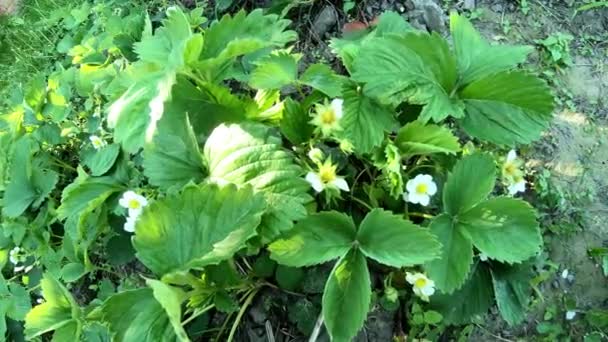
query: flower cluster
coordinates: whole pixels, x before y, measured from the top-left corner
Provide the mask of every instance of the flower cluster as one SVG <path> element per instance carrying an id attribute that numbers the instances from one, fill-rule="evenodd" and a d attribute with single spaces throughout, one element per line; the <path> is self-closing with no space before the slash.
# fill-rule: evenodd
<path id="1" fill-rule="evenodd" d="M 135 226 L 137 219 L 141 213 L 143 209 L 148 203 L 146 198 L 138 194 L 133 191 L 126 191 L 123 195 L 119 201 L 119 205 L 124 208 L 128 209 L 128 215 L 126 221 L 124 225 L 124 230 L 128 232 L 135 232 Z"/>
<path id="2" fill-rule="evenodd" d="M 510 150 L 506 157 L 504 162 L 502 166 L 502 176 L 503 182 L 507 187 L 508 191 L 510 195 L 514 195 L 520 192 L 525 192 L 526 188 L 526 181 L 524 178 L 524 171 L 522 170 L 523 162 L 519 159 L 515 150 Z"/>

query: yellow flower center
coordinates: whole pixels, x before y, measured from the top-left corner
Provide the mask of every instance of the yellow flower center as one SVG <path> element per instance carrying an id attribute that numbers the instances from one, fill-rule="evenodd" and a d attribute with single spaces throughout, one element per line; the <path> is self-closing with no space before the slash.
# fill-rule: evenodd
<path id="1" fill-rule="evenodd" d="M 428 185 L 423 183 L 421 183 L 417 185 L 415 189 L 417 194 L 426 194 L 428 191 Z"/>
<path id="2" fill-rule="evenodd" d="M 322 166 L 319 171 L 319 176 L 322 183 L 326 184 L 336 179 L 336 177 L 335 168 L 330 166 Z"/>
<path id="3" fill-rule="evenodd" d="M 511 163 L 507 163 L 504 167 L 504 173 L 510 176 L 514 175 L 516 173 L 517 169 L 515 165 L 516 164 Z"/>
<path id="4" fill-rule="evenodd" d="M 131 199 L 128 204 L 129 208 L 132 209 L 139 209 L 140 207 L 140 202 L 135 199 Z"/>
<path id="5" fill-rule="evenodd" d="M 423 278 L 420 278 L 416 280 L 414 285 L 418 288 L 422 288 L 426 286 L 427 284 L 427 279 Z"/>
<path id="6" fill-rule="evenodd" d="M 336 122 L 337 118 L 335 112 L 331 109 L 324 109 L 320 114 L 320 119 L 322 123 L 326 125 L 330 125 Z"/>

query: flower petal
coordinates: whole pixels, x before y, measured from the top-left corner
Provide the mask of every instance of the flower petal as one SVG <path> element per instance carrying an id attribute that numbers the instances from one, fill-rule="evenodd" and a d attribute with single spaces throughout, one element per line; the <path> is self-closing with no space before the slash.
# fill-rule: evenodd
<path id="1" fill-rule="evenodd" d="M 512 149 L 508 152 L 506 160 L 508 162 L 512 162 L 516 160 L 517 159 L 517 155 L 516 151 Z"/>
<path id="2" fill-rule="evenodd" d="M 428 195 L 432 196 L 436 194 L 437 192 L 437 187 L 436 183 L 431 180 L 427 185 L 428 186 L 427 193 Z"/>
<path id="3" fill-rule="evenodd" d="M 314 190 L 318 193 L 322 192 L 324 189 L 324 185 L 321 180 L 318 174 L 317 174 L 313 172 L 308 172 L 305 178 L 309 183 L 310 183 Z"/>
<path id="4" fill-rule="evenodd" d="M 349 191 L 349 187 L 347 183 L 344 178 L 340 177 L 338 177 L 330 183 L 332 184 L 332 185 L 344 191 Z"/>
<path id="5" fill-rule="evenodd" d="M 343 114 L 343 102 L 345 102 L 341 99 L 337 98 L 337 99 L 332 100 L 331 105 L 336 117 L 338 120 L 342 118 Z"/>
<path id="6" fill-rule="evenodd" d="M 424 206 L 428 206 L 430 202 L 430 196 L 426 195 L 419 195 L 419 201 L 420 205 Z"/>

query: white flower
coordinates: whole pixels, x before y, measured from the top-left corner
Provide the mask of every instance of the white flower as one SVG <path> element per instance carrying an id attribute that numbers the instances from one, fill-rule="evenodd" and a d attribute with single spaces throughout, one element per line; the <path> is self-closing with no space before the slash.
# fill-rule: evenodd
<path id="1" fill-rule="evenodd" d="M 516 178 L 513 182 L 508 185 L 508 190 L 510 195 L 515 195 L 520 192 L 522 192 L 522 193 L 526 191 L 526 180 L 522 177 L 518 178 Z"/>
<path id="2" fill-rule="evenodd" d="M 568 320 L 572 320 L 576 316 L 576 312 L 572 310 L 568 310 L 565 315 L 565 319 Z"/>
<path id="3" fill-rule="evenodd" d="M 413 285 L 413 292 L 423 300 L 425 301 L 429 301 L 429 296 L 433 295 L 435 291 L 435 285 L 434 281 L 428 278 L 425 274 L 421 273 L 414 273 L 406 272 L 406 281 Z"/>
<path id="4" fill-rule="evenodd" d="M 22 263 L 26 261 L 26 256 L 23 252 L 23 249 L 19 247 L 14 247 L 9 253 L 9 258 L 10 262 L 14 265 L 17 265 L 18 263 Z"/>
<path id="5" fill-rule="evenodd" d="M 101 149 L 107 145 L 107 142 L 103 140 L 103 139 L 96 135 L 91 135 L 89 138 L 94 148 L 97 150 Z"/>
<path id="6" fill-rule="evenodd" d="M 336 166 L 331 164 L 331 160 L 327 160 L 324 164 L 320 165 L 318 173 L 310 172 L 306 175 L 306 179 L 311 185 L 318 194 L 327 188 L 337 189 L 345 191 L 349 191 L 349 187 L 347 183 L 344 178 L 336 175 Z"/>
<path id="7" fill-rule="evenodd" d="M 129 216 L 137 217 L 141 212 L 141 211 L 148 203 L 146 198 L 130 190 L 130 191 L 125 192 L 119 201 L 119 205 L 129 210 Z"/>
<path id="8" fill-rule="evenodd" d="M 432 176 L 424 174 L 418 174 L 415 178 L 408 181 L 406 185 L 406 191 L 403 195 L 404 200 L 408 202 L 421 204 L 423 206 L 427 206 L 430 202 L 430 197 L 437 193 L 437 188 L 436 184 L 432 181 Z"/>
<path id="9" fill-rule="evenodd" d="M 567 279 L 569 274 L 569 270 L 568 269 L 564 269 L 561 274 L 562 279 Z"/>
<path id="10" fill-rule="evenodd" d="M 318 131 L 320 131 L 323 136 L 329 136 L 335 131 L 341 130 L 340 121 L 343 115 L 343 99 L 333 99 L 330 104 L 326 103 L 322 105 L 317 105 L 315 113 L 310 123 L 316 126 Z"/>
<path id="11" fill-rule="evenodd" d="M 128 232 L 133 233 L 135 232 L 135 226 L 138 216 L 128 216 L 126 220 L 123 229 Z"/>

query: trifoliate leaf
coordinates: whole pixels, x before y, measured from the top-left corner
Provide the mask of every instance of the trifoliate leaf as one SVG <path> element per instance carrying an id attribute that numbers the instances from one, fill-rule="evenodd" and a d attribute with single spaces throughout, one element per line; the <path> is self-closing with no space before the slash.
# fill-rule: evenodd
<path id="1" fill-rule="evenodd" d="M 380 209 L 375 209 L 369 212 L 361 223 L 357 236 L 361 252 L 366 256 L 386 265 L 396 267 L 411 266 L 427 262 L 435 258 L 439 255 L 441 246 L 433 236 L 426 230 L 388 211 Z"/>
<path id="2" fill-rule="evenodd" d="M 27 315 L 25 319 L 25 330 L 28 340 L 41 335 L 47 332 L 55 330 L 59 331 L 62 327 L 73 324 L 70 329 L 64 329 L 61 333 L 62 336 L 69 336 L 74 341 L 79 339 L 81 329 L 80 326 L 81 310 L 70 293 L 64 286 L 51 276 L 45 275 L 41 282 L 42 291 L 45 302 L 33 308 Z"/>
<path id="3" fill-rule="evenodd" d="M 174 189 L 179 189 L 191 181 L 200 182 L 204 176 L 204 170 L 202 158 L 199 148 L 197 139 L 191 126 L 187 113 L 175 102 L 168 106 L 167 111 L 159 122 L 157 131 L 151 143 L 147 144 L 144 149 L 144 174 L 148 177 L 151 184 L 165 190 Z"/>
<path id="4" fill-rule="evenodd" d="M 530 264 L 526 263 L 511 266 L 497 263 L 492 263 L 491 271 L 497 305 L 501 315 L 509 325 L 513 326 L 520 323 L 525 319 L 530 297 L 531 287 L 530 282 L 533 276 L 531 271 Z"/>
<path id="5" fill-rule="evenodd" d="M 179 288 L 170 286 L 160 281 L 152 279 L 147 279 L 146 283 L 153 291 L 153 295 L 154 297 L 164 309 L 179 341 L 190 341 L 182 325 L 182 315 L 181 304 L 186 298 L 186 294 Z"/>
<path id="6" fill-rule="evenodd" d="M 300 166 L 295 164 L 293 156 L 281 147 L 281 138 L 264 125 L 247 123 L 239 125 L 221 125 L 214 130 L 204 146 L 204 159 L 208 167 L 210 180 L 221 184 L 226 183 L 233 183 L 239 186 L 251 185 L 255 191 L 264 194 L 268 207 L 260 227 L 260 234 L 263 241 L 272 241 L 282 232 L 292 227 L 294 221 L 302 218 L 308 214 L 304 205 L 312 199 L 308 193 L 310 186 L 302 177 L 303 171 Z"/>
<path id="7" fill-rule="evenodd" d="M 255 62 L 256 67 L 251 74 L 249 84 L 253 89 L 280 89 L 285 86 L 295 83 L 297 78 L 298 66 L 298 62 L 301 57 L 301 54 L 291 54 L 286 51 L 276 51 L 265 57 L 261 58 Z"/>
<path id="8" fill-rule="evenodd" d="M 465 87 L 460 94 L 466 105 L 466 116 L 461 123 L 466 132 L 475 137 L 498 144 L 508 145 L 527 144 L 539 138 L 542 131 L 547 128 L 552 118 L 553 98 L 547 85 L 544 81 L 534 76 L 528 75 L 522 72 L 503 72 L 476 80 Z"/>
<path id="9" fill-rule="evenodd" d="M 453 216 L 467 211 L 486 198 L 494 188 L 496 180 L 496 168 L 493 158 L 487 154 L 478 153 L 466 156 L 457 163 L 449 175 L 443 191 L 443 202 L 446 212 Z"/>
<path id="10" fill-rule="evenodd" d="M 375 147 L 380 145 L 384 139 L 385 132 L 390 130 L 396 125 L 396 121 L 394 117 L 394 111 L 387 107 L 380 104 L 371 98 L 361 93 L 357 88 L 355 84 L 343 87 L 344 115 L 340 121 L 344 136 L 354 145 L 355 149 L 358 153 L 368 153 Z"/>
<path id="11" fill-rule="evenodd" d="M 423 123 L 431 120 L 438 122 L 450 116 L 458 118 L 464 115 L 460 101 L 452 96 L 451 85 L 454 79 L 455 63 L 447 44 L 440 36 L 423 33 L 408 33 L 402 36 L 392 36 L 381 38 L 376 38 L 363 46 L 357 57 L 352 75 L 353 79 L 364 84 L 364 94 L 397 105 L 405 101 L 414 104 L 420 104 L 424 106 L 419 118 Z M 444 83 L 449 88 L 444 88 Z"/>
<path id="12" fill-rule="evenodd" d="M 398 134 L 395 140 L 395 144 L 399 147 L 400 152 L 405 156 L 422 155 L 437 153 L 454 154 L 460 151 L 460 145 L 458 140 L 448 128 L 441 126 L 429 124 L 425 125 L 418 121 L 414 121 L 407 124 L 399 130 Z"/>
<path id="13" fill-rule="evenodd" d="M 429 227 L 432 234 L 434 234 L 442 245 L 441 253 L 440 257 L 426 264 L 425 269 L 430 277 L 441 291 L 448 294 L 461 287 L 468 276 L 473 259 L 473 251 L 471 242 L 462 229 L 453 220 L 449 215 L 444 214 L 435 218 Z"/>
<path id="14" fill-rule="evenodd" d="M 164 105 L 169 99 L 178 74 L 186 68 L 186 63 L 191 54 L 200 55 L 200 47 L 188 42 L 200 42 L 200 38 L 193 37 L 188 19 L 182 11 L 174 6 L 167 10 L 167 17 L 163 22 L 163 26 L 156 30 L 153 36 L 145 37 L 136 46 L 136 50 L 141 60 L 130 68 L 127 78 L 131 83 L 127 90 L 117 99 L 110 106 L 107 120 L 110 127 L 114 129 L 114 137 L 116 142 L 121 143 L 126 151 L 133 153 L 143 146 L 145 142 L 150 142 L 156 130 L 156 126 L 164 112 Z M 198 54 L 191 50 L 199 50 Z"/>
<path id="15" fill-rule="evenodd" d="M 153 290 L 148 288 L 141 288 L 139 289 L 126 291 L 113 295 L 105 301 L 101 307 L 102 320 L 106 322 L 115 340 L 120 341 L 134 341 L 149 342 L 164 341 L 173 342 L 178 341 L 182 342 L 188 340 L 179 339 L 176 335 L 166 311 L 160 303 L 155 298 L 153 294 Z"/>
<path id="16" fill-rule="evenodd" d="M 333 259 L 341 257 L 347 253 L 355 240 L 356 228 L 351 218 L 344 214 L 334 211 L 324 212 L 311 215 L 301 220 L 281 238 L 270 244 L 268 248 L 271 253 L 271 258 L 276 261 L 284 265 L 298 267 L 309 266 L 326 262 Z"/>
<path id="17" fill-rule="evenodd" d="M 309 66 L 306 70 L 300 77 L 299 82 L 320 91 L 326 95 L 333 98 L 341 96 L 343 85 L 345 81 L 344 77 L 337 74 L 328 66 L 324 64 L 314 64 Z"/>
<path id="18" fill-rule="evenodd" d="M 510 263 L 523 261 L 535 255 L 541 250 L 542 240 L 535 210 L 526 202 L 518 199 L 503 197 L 488 200 L 479 204 L 465 213 L 458 216 L 459 226 L 466 230 L 476 248 L 483 252 L 489 257 L 496 260 Z"/>
<path id="19" fill-rule="evenodd" d="M 248 239 L 255 235 L 255 229 L 259 224 L 265 205 L 263 198 L 253 194 L 250 188 L 237 189 L 233 184 L 220 188 L 215 185 L 206 185 L 201 187 L 192 186 L 185 189 L 181 194 L 169 196 L 161 200 L 156 201 L 145 207 L 143 212 L 137 221 L 133 244 L 137 252 L 137 258 L 157 275 L 164 275 L 168 273 L 187 270 L 217 263 L 230 258 L 243 246 Z"/>
<path id="20" fill-rule="evenodd" d="M 509 70 L 526 60 L 527 56 L 534 48 L 527 46 L 491 45 L 483 39 L 466 17 L 453 13 L 450 16 L 450 29 L 453 37 L 454 47 L 457 58 L 461 84 L 467 84 L 475 80 L 503 71 Z"/>
<path id="21" fill-rule="evenodd" d="M 100 176 L 104 174 L 110 170 L 115 163 L 117 159 L 120 152 L 120 144 L 111 144 L 101 148 L 97 150 L 90 148 L 83 152 L 82 161 L 90 170 L 92 176 Z"/>
<path id="22" fill-rule="evenodd" d="M 371 284 L 365 256 L 358 249 L 353 249 L 336 264 L 329 277 L 323 295 L 323 307 L 322 309 L 324 321 L 332 341 L 351 341 L 358 331 L 362 328 L 368 313 L 371 299 Z"/>
<path id="23" fill-rule="evenodd" d="M 493 290 L 492 290 L 490 273 L 487 266 L 483 263 L 479 263 L 473 267 L 471 275 L 463 287 L 452 294 L 448 295 L 441 293 L 436 294 L 431 297 L 431 301 L 430 308 L 439 312 L 443 315 L 444 322 L 450 324 L 459 324 L 468 323 L 477 315 L 481 315 L 488 311 L 493 302 Z"/>

